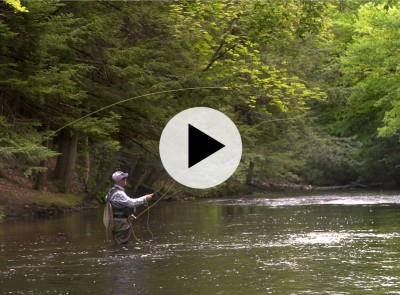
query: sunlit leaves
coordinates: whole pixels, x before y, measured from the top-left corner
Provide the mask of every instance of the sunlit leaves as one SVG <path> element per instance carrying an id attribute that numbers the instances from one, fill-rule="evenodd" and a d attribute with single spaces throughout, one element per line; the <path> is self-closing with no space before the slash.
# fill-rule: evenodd
<path id="1" fill-rule="evenodd" d="M 353 106 L 357 106 L 370 101 L 370 112 L 380 112 L 381 110 L 385 112 L 383 120 L 384 125 L 379 130 L 379 135 L 384 136 L 393 136 L 400 128 L 400 110 L 398 102 L 400 98 L 400 89 L 399 85 L 400 79 L 399 69 L 400 57 L 400 52 L 398 49 L 400 46 L 400 11 L 396 6 L 387 10 L 381 5 L 374 5 L 370 3 L 363 6 L 359 9 L 358 16 L 358 20 L 355 25 L 356 35 L 353 42 L 349 47 L 345 55 L 342 59 L 343 69 L 345 77 L 350 85 L 355 85 L 363 89 L 363 95 L 352 95 L 350 99 Z"/>
<path id="2" fill-rule="evenodd" d="M 300 40 L 308 34 L 314 34 L 321 36 L 326 27 L 323 21 L 327 4 L 304 1 L 191 1 L 174 3 L 171 10 L 171 15 L 175 20 L 174 35 L 184 47 L 186 53 L 196 59 L 192 61 L 192 74 L 212 85 L 228 86 L 233 90 L 222 94 L 217 102 L 209 98 L 202 100 L 209 105 L 223 110 L 238 119 L 237 124 L 243 123 L 240 128 L 246 132 L 244 159 L 258 159 L 257 164 L 271 168 L 274 166 L 273 170 L 257 168 L 259 173 L 272 180 L 287 177 L 293 181 L 298 180 L 292 170 L 303 161 L 293 158 L 294 145 L 289 146 L 285 143 L 288 139 L 287 134 L 291 133 L 289 125 L 277 123 L 285 117 L 295 117 L 308 110 L 311 104 L 326 97 L 320 88 L 310 86 L 305 80 L 293 74 L 293 65 L 284 58 L 281 48 L 290 49 L 294 40 Z M 269 124 L 262 124 L 267 116 Z M 235 108 L 241 112 L 234 113 Z M 245 125 L 250 124 L 250 129 Z"/>
<path id="3" fill-rule="evenodd" d="M 5 2 L 6 3 L 10 5 L 14 8 L 16 12 L 28 12 L 28 9 L 26 7 L 22 6 L 20 0 L 4 0 Z"/>

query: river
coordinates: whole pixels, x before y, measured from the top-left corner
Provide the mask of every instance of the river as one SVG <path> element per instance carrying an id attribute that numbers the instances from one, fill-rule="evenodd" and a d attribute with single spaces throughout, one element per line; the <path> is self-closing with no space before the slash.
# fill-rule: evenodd
<path id="1" fill-rule="evenodd" d="M 91 210 L 66 216 L 62 218 L 8 221 L 0 225 L 0 294 L 220 294 L 400 294 L 400 193 L 363 192 L 319 193 L 261 195 L 237 198 L 196 200 L 177 202 L 160 202 L 150 210 L 149 221 L 145 213 L 135 222 L 134 229 L 138 242 L 134 239 L 126 246 L 117 246 L 106 242 L 102 220 L 102 210 Z"/>

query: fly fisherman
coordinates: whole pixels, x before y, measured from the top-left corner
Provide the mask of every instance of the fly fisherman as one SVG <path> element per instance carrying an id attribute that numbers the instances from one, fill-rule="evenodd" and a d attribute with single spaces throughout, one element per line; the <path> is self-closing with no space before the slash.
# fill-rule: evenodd
<path id="1" fill-rule="evenodd" d="M 119 244 L 127 244 L 130 238 L 131 234 L 131 221 L 137 219 L 133 214 L 134 208 L 141 205 L 147 205 L 147 202 L 152 199 L 153 194 L 149 194 L 138 198 L 130 198 L 125 192 L 124 186 L 127 184 L 127 180 L 128 174 L 121 171 L 116 171 L 118 172 L 113 173 L 112 178 L 114 182 L 113 187 L 109 191 L 106 197 L 105 196 L 106 201 L 111 203 L 112 209 L 112 220 L 113 222 L 111 226 L 112 234 L 116 243 Z"/>

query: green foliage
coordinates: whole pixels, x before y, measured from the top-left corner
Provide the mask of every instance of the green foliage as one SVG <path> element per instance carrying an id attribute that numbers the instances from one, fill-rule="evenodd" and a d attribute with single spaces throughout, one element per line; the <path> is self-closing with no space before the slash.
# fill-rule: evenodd
<path id="1" fill-rule="evenodd" d="M 354 137 L 350 138 L 336 137 L 331 136 L 323 132 L 318 132 L 314 131 L 307 134 L 307 138 L 299 156 L 303 158 L 305 163 L 300 172 L 302 179 L 307 183 L 314 185 L 340 185 L 347 184 L 351 181 L 357 181 L 358 176 L 362 165 L 359 157 L 361 146 L 360 142 Z"/>
<path id="2" fill-rule="evenodd" d="M 399 128 L 398 78 L 399 12 L 395 2 L 370 3 L 360 0 L 330 2 L 318 1 L 228 1 L 122 2 L 102 1 L 96 2 L 26 1 L 27 13 L 16 13 L 7 6 L 0 18 L 0 50 L 1 128 L 0 152 L 5 165 L 23 167 L 27 175 L 40 168 L 38 163 L 56 155 L 41 145 L 46 140 L 53 140 L 53 148 L 62 147 L 60 132 L 66 126 L 79 135 L 78 154 L 81 158 L 90 153 L 91 183 L 96 183 L 110 166 L 110 155 L 123 155 L 113 164 L 135 170 L 137 159 L 144 160 L 151 171 L 161 171 L 161 162 L 157 159 L 159 138 L 164 126 L 174 114 L 189 107 L 206 106 L 222 110 L 239 126 L 244 142 L 243 161 L 227 189 L 245 181 L 249 161 L 255 162 L 255 180 L 281 182 L 343 183 L 357 178 L 360 164 L 368 163 L 361 157 L 369 155 L 368 139 L 371 135 L 394 136 Z M 87 168 L 79 158 L 75 166 L 84 172 Z M 354 134 L 365 144 L 365 150 L 357 144 Z M 315 116 L 318 120 L 307 120 Z"/>
<path id="3" fill-rule="evenodd" d="M 365 143 L 362 152 L 363 164 L 361 167 L 361 180 L 367 183 L 386 183 L 386 184 L 399 186 L 400 173 L 399 166 L 400 160 L 398 144 L 398 139 L 394 137 L 390 138 L 375 138 Z"/>
<path id="4" fill-rule="evenodd" d="M 256 161 L 256 175 L 260 180 L 279 181 L 301 181 L 294 171 L 302 165 L 302 161 L 295 158 L 296 146 L 287 143 L 298 136 L 298 130 L 283 122 L 306 112 L 312 104 L 325 98 L 325 94 L 317 87 L 311 86 L 293 72 L 293 64 L 296 60 L 294 56 L 290 63 L 280 56 L 282 49 L 287 47 L 286 51 L 290 53 L 291 45 L 304 39 L 307 34 L 326 34 L 326 27 L 321 21 L 324 17 L 324 8 L 330 5 L 307 2 L 291 1 L 287 2 L 275 1 L 228 1 L 224 2 L 183 2 L 172 5 L 172 16 L 175 20 L 174 35 L 180 43 L 196 60 L 192 62 L 198 78 L 207 83 L 232 87 L 232 91 L 226 92 L 221 95 L 213 95 L 201 100 L 202 104 L 220 109 L 231 116 L 245 133 L 243 157 L 247 161 Z M 234 177 L 243 181 L 247 172 L 245 164 Z M 262 124 L 266 117 L 270 124 Z"/>
<path id="5" fill-rule="evenodd" d="M 355 30 L 356 34 L 353 41 L 349 46 L 345 54 L 342 59 L 344 77 L 349 84 L 357 89 L 349 99 L 349 103 L 355 111 L 352 116 L 360 116 L 372 121 L 377 125 L 381 125 L 379 129 L 379 135 L 384 136 L 391 136 L 395 134 L 400 127 L 400 122 L 397 117 L 400 109 L 397 102 L 398 98 L 398 65 L 399 57 L 396 49 L 400 46 L 399 42 L 400 38 L 399 32 L 400 26 L 400 10 L 394 7 L 386 11 L 382 5 L 367 4 L 360 7 L 358 14 L 358 19 L 355 25 Z M 384 126 L 379 121 L 383 119 Z"/>
<path id="6" fill-rule="evenodd" d="M 361 145 L 356 148 L 355 156 L 348 158 L 343 156 L 351 165 L 347 168 L 339 169 L 343 175 L 353 174 L 357 171 L 359 181 L 391 183 L 391 179 L 397 180 L 398 155 L 396 140 L 398 128 L 397 116 L 398 86 L 397 66 L 398 62 L 397 50 L 398 46 L 399 12 L 398 6 L 393 3 L 388 8 L 387 1 L 364 3 L 360 1 L 347 1 L 340 3 L 338 11 L 332 14 L 332 28 L 335 36 L 330 42 L 332 46 L 330 50 L 331 58 L 323 69 L 323 82 L 328 93 L 327 100 L 315 108 L 319 115 L 319 122 L 323 124 L 326 130 L 337 136 L 343 136 L 352 138 L 357 137 Z"/>
<path id="7" fill-rule="evenodd" d="M 6 121 L 5 117 L 0 116 L 0 169 L 6 168 L 19 169 L 23 170 L 25 176 L 29 176 L 34 171 L 38 172 L 45 171 L 45 167 L 38 166 L 38 162 L 57 155 L 57 153 L 46 148 L 42 143 L 44 140 L 44 135 L 37 131 L 36 128 L 41 124 L 37 122 L 16 120 L 12 126 L 8 123 Z"/>

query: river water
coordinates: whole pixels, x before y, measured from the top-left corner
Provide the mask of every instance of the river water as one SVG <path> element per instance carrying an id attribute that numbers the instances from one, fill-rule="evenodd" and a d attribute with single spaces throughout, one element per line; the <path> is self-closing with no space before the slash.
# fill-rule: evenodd
<path id="1" fill-rule="evenodd" d="M 177 202 L 160 202 L 150 210 L 149 222 L 145 213 L 135 222 L 134 229 L 137 239 L 124 247 L 106 243 L 102 219 L 102 210 L 92 210 L 67 216 L 62 218 L 10 221 L 0 225 L 0 294 L 281 294 L 400 294 L 400 193 L 343 192 L 339 193 L 252 196 L 239 198 L 196 200 Z"/>

